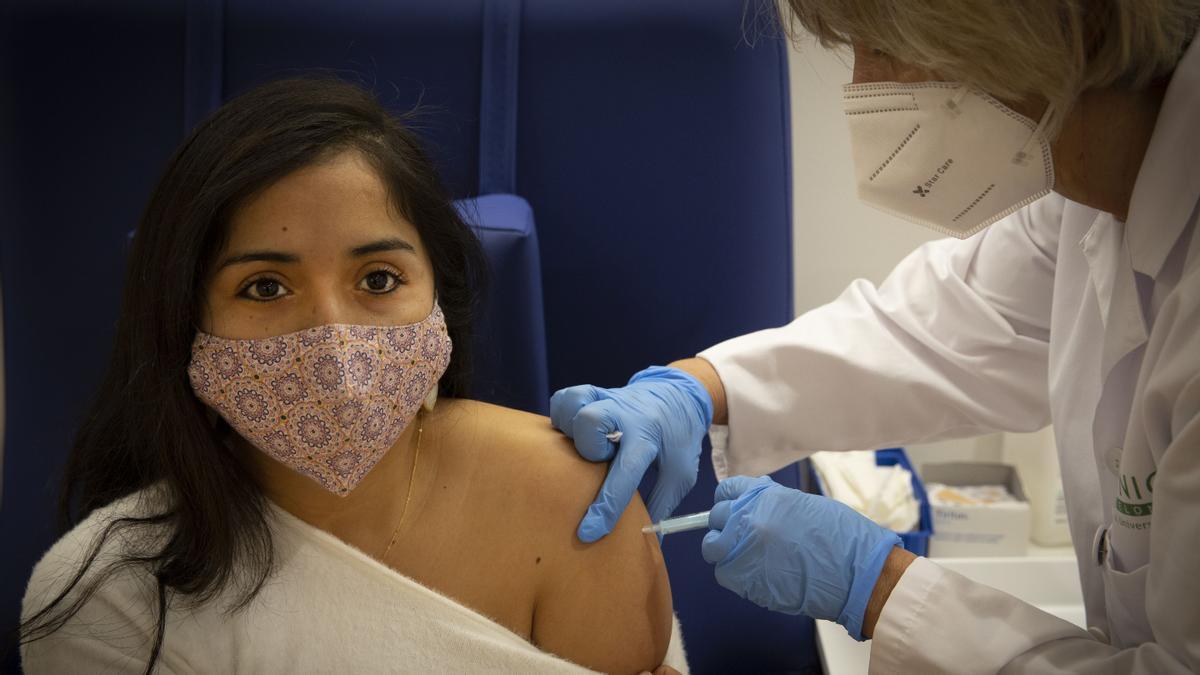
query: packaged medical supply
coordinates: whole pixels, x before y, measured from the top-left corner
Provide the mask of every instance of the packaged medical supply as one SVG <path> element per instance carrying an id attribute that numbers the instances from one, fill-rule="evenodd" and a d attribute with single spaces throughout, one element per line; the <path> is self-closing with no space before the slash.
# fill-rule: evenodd
<path id="1" fill-rule="evenodd" d="M 826 495 L 849 506 L 879 524 L 898 532 L 906 532 L 916 528 L 919 520 L 919 503 L 913 492 L 912 475 L 909 470 L 897 464 L 886 466 L 878 465 L 874 451 L 854 452 L 818 452 L 811 457 L 813 465 L 821 480 Z"/>
<path id="2" fill-rule="evenodd" d="M 928 483 L 926 487 L 931 504 L 939 506 L 974 505 L 990 505 L 1012 503 L 1019 503 L 1004 485 L 949 486 L 938 483 Z"/>
<path id="3" fill-rule="evenodd" d="M 1020 556 L 1027 552 L 1030 527 L 1030 508 L 1015 467 L 1002 464 L 968 463 L 924 464 L 922 472 L 933 516 L 934 532 L 929 549 L 930 557 Z"/>

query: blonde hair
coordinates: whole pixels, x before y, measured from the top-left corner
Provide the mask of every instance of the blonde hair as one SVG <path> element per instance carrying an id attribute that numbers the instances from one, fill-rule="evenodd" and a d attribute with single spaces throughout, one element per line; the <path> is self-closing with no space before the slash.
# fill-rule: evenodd
<path id="1" fill-rule="evenodd" d="M 788 0 L 791 10 L 789 26 L 800 25 L 815 35 L 825 48 L 855 43 L 882 51 L 907 64 L 934 71 L 946 80 L 962 82 L 1002 99 L 1017 101 L 1039 96 L 1053 105 L 1061 121 L 1080 93 L 1088 89 L 1110 87 L 1141 88 L 1172 72 L 1195 33 L 1200 19 L 1200 0 Z"/>

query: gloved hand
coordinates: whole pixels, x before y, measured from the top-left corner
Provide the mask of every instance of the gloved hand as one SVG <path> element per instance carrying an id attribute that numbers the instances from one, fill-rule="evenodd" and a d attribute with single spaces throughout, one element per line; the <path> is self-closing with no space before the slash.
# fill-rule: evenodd
<path id="1" fill-rule="evenodd" d="M 612 389 L 581 385 L 557 391 L 551 399 L 551 420 L 553 425 L 573 440 L 580 455 L 592 461 L 607 461 L 615 456 L 599 494 L 588 510 L 577 530 L 580 540 L 591 543 L 608 534 L 626 508 L 647 468 L 654 462 L 658 462 L 659 472 L 657 482 L 650 495 L 648 510 L 653 523 L 668 517 L 696 482 L 701 443 L 712 421 L 713 405 L 707 390 L 696 378 L 678 368 L 650 367 L 634 375 L 625 387 Z M 622 433 L 616 444 L 605 437 L 615 431 Z"/>
<path id="2" fill-rule="evenodd" d="M 735 475 L 717 486 L 707 534 L 702 541 L 702 555 L 707 562 L 716 565 L 715 576 L 720 585 L 769 610 L 837 621 L 857 640 L 862 641 L 862 625 L 867 605 L 891 549 L 901 544 L 900 537 L 835 500 L 783 487 L 767 477 L 753 478 Z"/>

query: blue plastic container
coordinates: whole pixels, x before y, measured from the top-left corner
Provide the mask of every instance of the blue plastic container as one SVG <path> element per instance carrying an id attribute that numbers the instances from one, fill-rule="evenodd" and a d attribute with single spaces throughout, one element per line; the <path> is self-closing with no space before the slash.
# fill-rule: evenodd
<path id="1" fill-rule="evenodd" d="M 914 494 L 919 504 L 919 519 L 917 528 L 909 532 L 898 532 L 904 548 L 916 555 L 924 556 L 928 554 L 929 540 L 933 533 L 930 505 L 926 491 L 917 473 L 902 448 L 890 448 L 876 451 L 876 463 L 880 466 L 890 466 L 898 464 L 910 472 Z M 826 494 L 820 477 L 813 467 L 812 463 L 808 462 L 809 477 L 818 494 Z"/>

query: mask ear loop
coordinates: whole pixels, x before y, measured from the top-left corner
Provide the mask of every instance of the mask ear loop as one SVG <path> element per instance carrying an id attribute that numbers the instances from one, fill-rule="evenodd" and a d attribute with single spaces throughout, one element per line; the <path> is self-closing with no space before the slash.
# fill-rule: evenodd
<path id="1" fill-rule="evenodd" d="M 951 118 L 955 118 L 961 115 L 961 104 L 963 100 L 969 92 L 967 85 L 959 85 L 956 89 L 954 95 L 950 98 L 943 102 L 941 107 Z"/>
<path id="2" fill-rule="evenodd" d="M 435 382 L 422 403 L 422 408 L 428 412 L 432 412 L 436 405 L 439 393 L 439 384 Z M 435 290 L 433 305 L 431 310 L 431 314 L 439 308 L 437 291 Z"/>
<path id="3" fill-rule="evenodd" d="M 1014 156 L 1012 162 L 1019 165 L 1024 166 L 1028 165 L 1031 160 L 1032 156 L 1031 146 L 1038 144 L 1045 138 L 1045 131 L 1049 124 L 1054 119 L 1055 113 L 1053 106 L 1048 106 L 1028 140 Z"/>

